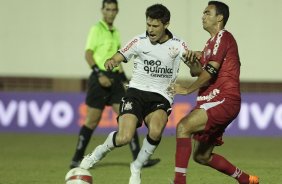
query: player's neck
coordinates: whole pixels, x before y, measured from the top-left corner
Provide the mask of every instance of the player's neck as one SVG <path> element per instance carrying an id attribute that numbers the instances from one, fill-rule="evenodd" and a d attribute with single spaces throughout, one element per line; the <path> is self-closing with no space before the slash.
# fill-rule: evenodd
<path id="1" fill-rule="evenodd" d="M 113 24 L 107 24 L 110 30 L 114 29 L 113 28 Z"/>
<path id="2" fill-rule="evenodd" d="M 110 31 L 111 30 L 113 29 L 113 22 L 107 22 L 104 18 L 104 21 L 107 25 Z"/>
<path id="3" fill-rule="evenodd" d="M 213 36 L 217 35 L 217 33 L 221 31 L 221 30 L 225 28 L 223 27 L 218 25 L 214 27 L 207 31 L 210 33 L 211 37 L 215 37 Z"/>
<path id="4" fill-rule="evenodd" d="M 165 41 L 169 40 L 170 36 L 169 38 L 169 35 L 166 34 L 157 42 L 161 44 L 162 43 L 167 42 Z"/>

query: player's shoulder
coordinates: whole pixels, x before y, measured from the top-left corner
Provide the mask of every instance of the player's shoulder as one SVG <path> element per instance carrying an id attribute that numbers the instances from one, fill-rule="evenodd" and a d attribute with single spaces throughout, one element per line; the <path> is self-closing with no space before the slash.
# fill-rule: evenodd
<path id="1" fill-rule="evenodd" d="M 149 39 L 146 32 L 144 32 L 140 34 L 135 37 L 140 40 L 145 40 Z"/>
<path id="2" fill-rule="evenodd" d="M 130 44 L 138 45 L 142 43 L 143 44 L 147 43 L 147 40 L 150 38 L 148 38 L 146 33 L 141 33 L 143 34 L 139 34 L 135 36 L 130 40 Z"/>
<path id="3" fill-rule="evenodd" d="M 222 39 L 228 41 L 235 40 L 235 39 L 232 33 L 224 29 L 220 31 L 217 36 L 217 39 Z"/>
<path id="4" fill-rule="evenodd" d="M 98 22 L 94 24 L 90 27 L 90 31 L 92 32 L 96 32 L 100 30 L 101 30 L 103 25 L 99 22 Z"/>
<path id="5" fill-rule="evenodd" d="M 175 35 L 172 35 L 171 42 L 173 45 L 181 47 L 184 47 L 184 49 L 188 49 L 186 41 L 185 41 L 181 38 Z"/>
<path id="6" fill-rule="evenodd" d="M 232 33 L 225 29 L 221 30 L 220 30 L 218 34 L 218 37 L 233 37 Z"/>
<path id="7" fill-rule="evenodd" d="M 171 41 L 177 43 L 181 43 L 185 42 L 183 39 L 172 33 L 170 33 L 171 35 L 170 34 L 171 38 L 172 36 Z"/>
<path id="8" fill-rule="evenodd" d="M 136 42 L 140 42 L 140 41 L 148 39 L 148 38 L 145 33 L 141 33 L 143 34 L 139 34 L 133 37 L 131 40 L 132 41 Z"/>
<path id="9" fill-rule="evenodd" d="M 147 34 L 142 33 L 142 34 L 137 35 L 133 37 L 130 41 L 131 44 L 137 44 L 143 41 L 144 40 L 148 39 L 146 35 Z"/>
<path id="10" fill-rule="evenodd" d="M 92 28 L 99 29 L 100 29 L 105 26 L 103 22 L 103 20 L 102 22 L 101 20 L 97 22 L 92 25 Z"/>
<path id="11" fill-rule="evenodd" d="M 97 22 L 91 26 L 91 30 L 96 31 L 105 31 L 109 29 L 106 23 L 102 20 L 101 20 Z M 117 29 L 114 25 L 113 30 L 116 31 L 117 31 Z"/>
<path id="12" fill-rule="evenodd" d="M 182 42 L 180 38 L 174 35 L 173 36 L 171 39 L 173 42 L 180 42 L 178 43 Z"/>

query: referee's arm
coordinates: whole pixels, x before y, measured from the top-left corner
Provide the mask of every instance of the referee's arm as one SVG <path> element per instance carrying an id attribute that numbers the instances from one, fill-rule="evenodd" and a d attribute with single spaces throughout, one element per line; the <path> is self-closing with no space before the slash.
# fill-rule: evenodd
<path id="1" fill-rule="evenodd" d="M 96 63 L 93 57 L 94 52 L 92 50 L 88 49 L 85 51 L 85 58 L 90 68 L 93 68 L 94 65 L 96 65 Z"/>

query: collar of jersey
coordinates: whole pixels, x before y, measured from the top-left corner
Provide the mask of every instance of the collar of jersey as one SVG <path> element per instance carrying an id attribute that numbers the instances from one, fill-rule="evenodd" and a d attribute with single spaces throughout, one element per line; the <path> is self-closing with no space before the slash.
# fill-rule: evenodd
<path id="1" fill-rule="evenodd" d="M 158 42 L 156 43 L 162 44 L 173 38 L 173 34 L 167 29 L 165 31 L 166 33 L 169 37 L 169 39 L 164 42 L 160 43 Z M 146 30 L 146 36 L 148 36 L 148 32 Z"/>
<path id="2" fill-rule="evenodd" d="M 104 28 L 110 31 L 109 27 L 105 21 L 104 20 L 100 20 L 100 22 Z M 112 31 L 115 31 L 116 29 L 113 25 Z"/>

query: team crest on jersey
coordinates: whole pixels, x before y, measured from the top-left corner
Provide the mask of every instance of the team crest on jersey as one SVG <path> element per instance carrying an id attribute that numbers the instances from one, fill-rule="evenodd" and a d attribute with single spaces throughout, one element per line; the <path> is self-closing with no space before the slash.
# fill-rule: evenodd
<path id="1" fill-rule="evenodd" d="M 124 105 L 124 110 L 131 110 L 132 108 L 132 102 L 126 102 Z"/>
<path id="2" fill-rule="evenodd" d="M 205 60 L 209 58 L 211 55 L 211 49 L 207 49 L 205 52 L 204 56 L 205 58 Z"/>
<path id="3" fill-rule="evenodd" d="M 178 48 L 172 47 L 169 48 L 169 53 L 168 53 L 171 58 L 174 59 L 178 56 L 179 52 L 180 52 Z"/>

